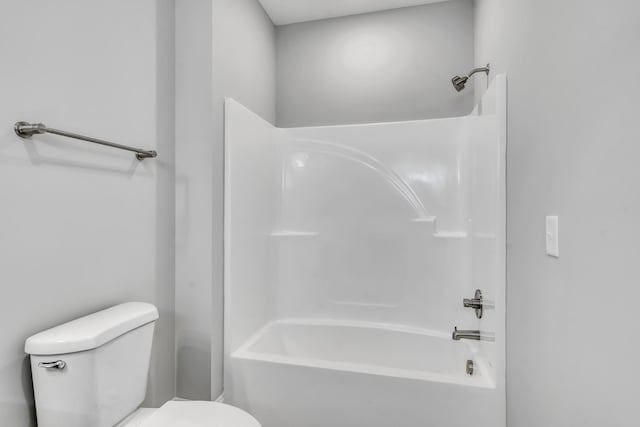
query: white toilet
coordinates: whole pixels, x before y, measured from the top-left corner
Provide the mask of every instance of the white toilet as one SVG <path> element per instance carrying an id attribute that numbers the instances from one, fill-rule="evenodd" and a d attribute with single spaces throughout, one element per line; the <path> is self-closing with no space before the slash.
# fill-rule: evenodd
<path id="1" fill-rule="evenodd" d="M 138 408 L 145 396 L 154 327 L 159 313 L 154 305 L 143 303 L 125 303 L 87 316 L 50 329 L 28 338 L 25 344 L 25 352 L 31 355 L 31 362 L 38 426 L 47 427 L 260 427 L 259 423 L 249 414 L 237 408 L 225 404 L 210 402 L 172 401 L 157 409 Z"/>

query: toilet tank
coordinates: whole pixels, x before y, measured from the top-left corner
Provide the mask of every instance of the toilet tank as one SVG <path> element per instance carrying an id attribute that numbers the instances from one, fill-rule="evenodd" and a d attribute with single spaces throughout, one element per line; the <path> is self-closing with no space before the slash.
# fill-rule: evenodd
<path id="1" fill-rule="evenodd" d="M 25 345 L 25 352 L 30 354 L 38 427 L 112 427 L 138 408 L 145 397 L 154 325 L 159 316 L 155 306 L 145 303 L 132 302 L 115 306 L 39 333 L 27 339 Z"/>

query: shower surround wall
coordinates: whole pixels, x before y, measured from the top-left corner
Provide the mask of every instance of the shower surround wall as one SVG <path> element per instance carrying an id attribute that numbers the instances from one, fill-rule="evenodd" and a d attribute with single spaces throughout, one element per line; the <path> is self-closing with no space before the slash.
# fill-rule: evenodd
<path id="1" fill-rule="evenodd" d="M 457 427 L 470 422 L 485 427 L 504 426 L 504 219 L 505 79 L 500 75 L 474 115 L 457 118 L 376 124 L 283 129 L 274 127 L 232 100 L 226 102 L 225 255 L 225 399 L 256 414 L 265 427 L 304 426 L 415 426 L 427 420 L 435 425 Z M 495 341 L 457 342 L 450 340 L 454 326 L 496 334 Z M 491 304 L 480 321 L 461 301 L 470 296 L 480 287 Z M 465 375 L 466 360 L 473 360 L 477 368 L 474 377 Z M 467 408 L 452 414 L 446 408 L 453 404 Z"/>

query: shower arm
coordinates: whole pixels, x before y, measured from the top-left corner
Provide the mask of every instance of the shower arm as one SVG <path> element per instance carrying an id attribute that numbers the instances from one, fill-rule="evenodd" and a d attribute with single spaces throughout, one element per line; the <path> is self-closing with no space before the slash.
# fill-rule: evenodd
<path id="1" fill-rule="evenodd" d="M 490 66 L 488 63 L 487 66 L 478 68 L 475 68 L 468 73 L 467 77 L 470 77 L 477 73 L 482 72 L 483 72 L 487 75 L 489 74 L 490 70 Z"/>

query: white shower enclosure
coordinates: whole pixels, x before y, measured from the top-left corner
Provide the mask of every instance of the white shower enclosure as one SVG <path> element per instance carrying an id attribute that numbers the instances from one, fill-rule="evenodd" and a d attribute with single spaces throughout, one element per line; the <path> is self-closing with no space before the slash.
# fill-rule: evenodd
<path id="1" fill-rule="evenodd" d="M 506 77 L 497 76 L 478 106 L 470 116 L 433 120 L 301 128 L 276 128 L 233 100 L 226 102 L 225 261 L 225 400 L 252 413 L 266 427 L 500 427 L 505 425 L 505 199 Z M 483 292 L 484 312 L 479 319 L 473 309 L 463 307 L 463 298 L 473 298 L 476 288 Z M 483 340 L 452 340 L 452 331 L 456 328 L 481 332 Z"/>

